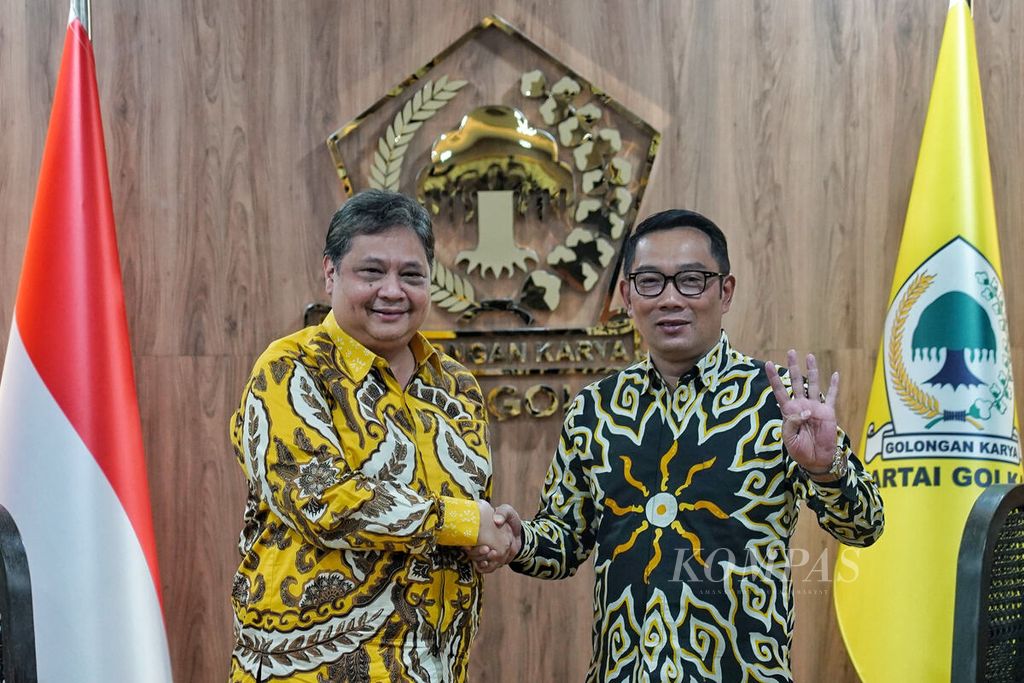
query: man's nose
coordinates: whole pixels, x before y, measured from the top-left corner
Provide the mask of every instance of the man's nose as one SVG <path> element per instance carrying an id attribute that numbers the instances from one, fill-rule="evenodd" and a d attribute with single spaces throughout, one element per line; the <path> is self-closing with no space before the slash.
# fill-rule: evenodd
<path id="1" fill-rule="evenodd" d="M 387 273 L 381 281 L 378 290 L 378 295 L 389 298 L 401 298 L 405 295 L 401 285 L 401 276 L 396 272 L 392 273 Z"/>
<path id="2" fill-rule="evenodd" d="M 688 305 L 689 299 L 680 293 L 671 280 L 666 283 L 666 287 L 658 298 L 658 303 L 659 307 L 669 307 L 673 308 L 682 307 Z"/>

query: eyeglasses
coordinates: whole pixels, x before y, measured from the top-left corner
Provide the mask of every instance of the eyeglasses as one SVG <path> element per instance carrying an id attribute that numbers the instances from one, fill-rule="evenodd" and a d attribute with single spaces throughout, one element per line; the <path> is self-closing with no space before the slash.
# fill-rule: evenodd
<path id="1" fill-rule="evenodd" d="M 675 288 L 681 295 L 692 298 L 697 297 L 704 293 L 713 278 L 725 278 L 729 273 L 724 273 L 696 270 L 682 270 L 670 276 L 657 271 L 642 271 L 631 273 L 628 277 L 632 282 L 636 292 L 641 296 L 647 298 L 652 298 L 660 296 L 664 290 L 668 281 L 672 281 Z"/>

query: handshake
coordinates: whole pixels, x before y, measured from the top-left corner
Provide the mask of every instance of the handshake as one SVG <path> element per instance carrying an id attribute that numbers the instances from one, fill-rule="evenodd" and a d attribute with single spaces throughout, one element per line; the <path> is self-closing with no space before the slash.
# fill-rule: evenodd
<path id="1" fill-rule="evenodd" d="M 480 512 L 480 523 L 476 546 L 462 548 L 480 573 L 490 573 L 512 561 L 521 549 L 521 537 L 522 521 L 517 511 L 509 504 L 502 504 L 495 510 L 488 501 L 479 500 L 478 505 Z"/>

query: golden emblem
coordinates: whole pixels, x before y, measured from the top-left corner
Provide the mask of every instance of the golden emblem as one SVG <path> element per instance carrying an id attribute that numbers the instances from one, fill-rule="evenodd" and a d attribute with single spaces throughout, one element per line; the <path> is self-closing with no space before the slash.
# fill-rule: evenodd
<path id="1" fill-rule="evenodd" d="M 432 312 L 426 324 L 434 341 L 481 376 L 600 372 L 634 360 L 637 342 L 631 324 L 612 307 L 621 244 L 634 220 L 658 145 L 659 133 L 606 94 L 541 49 L 501 19 L 489 16 L 355 119 L 328 137 L 328 145 L 344 190 L 350 194 L 362 187 L 387 188 L 416 196 L 433 214 L 437 246 L 431 281 Z M 528 394 L 521 411 L 540 416 L 551 414 L 565 392 L 546 385 Z M 507 395 L 500 392 L 490 398 L 502 402 Z"/>

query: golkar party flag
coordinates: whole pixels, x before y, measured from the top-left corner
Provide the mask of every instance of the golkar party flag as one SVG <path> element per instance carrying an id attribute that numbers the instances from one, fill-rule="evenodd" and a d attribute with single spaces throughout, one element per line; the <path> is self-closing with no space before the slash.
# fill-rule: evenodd
<path id="1" fill-rule="evenodd" d="M 861 443 L 861 458 L 879 483 L 886 507 L 886 531 L 876 545 L 866 549 L 843 548 L 837 561 L 835 600 L 840 627 L 853 663 L 865 683 L 900 681 L 906 683 L 949 681 L 958 548 L 968 512 L 985 486 L 1018 481 L 1022 475 L 1006 312 L 972 18 L 965 0 L 950 3 L 891 292 Z"/>
<path id="2" fill-rule="evenodd" d="M 43 683 L 170 683 L 171 677 L 139 417 L 130 352 L 92 48 L 89 35 L 73 8 L 67 30 L 10 336 L 0 382 L 0 500 L 20 528 L 31 574 L 38 678 Z"/>

